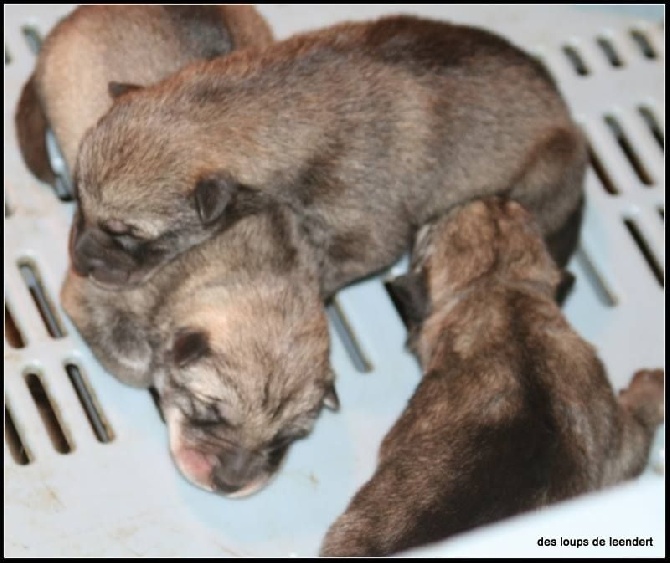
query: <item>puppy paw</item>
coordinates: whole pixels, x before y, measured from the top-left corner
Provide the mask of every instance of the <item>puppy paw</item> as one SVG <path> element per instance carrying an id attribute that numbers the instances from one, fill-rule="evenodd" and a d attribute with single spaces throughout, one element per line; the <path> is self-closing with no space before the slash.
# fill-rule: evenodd
<path id="1" fill-rule="evenodd" d="M 654 427 L 663 422 L 664 418 L 664 371 L 660 369 L 642 369 L 635 373 L 628 387 L 620 391 L 618 399 L 621 406 L 648 425 Z"/>
<path id="2" fill-rule="evenodd" d="M 344 514 L 331 526 L 326 535 L 322 544 L 319 554 L 320 557 L 366 557 L 375 555 L 372 549 L 367 544 L 363 530 L 366 526 L 356 518 L 348 514 Z"/>

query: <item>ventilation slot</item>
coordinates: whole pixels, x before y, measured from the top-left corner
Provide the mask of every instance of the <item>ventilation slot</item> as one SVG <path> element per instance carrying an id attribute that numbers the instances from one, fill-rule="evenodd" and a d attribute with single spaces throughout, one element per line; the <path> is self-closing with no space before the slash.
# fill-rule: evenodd
<path id="1" fill-rule="evenodd" d="M 5 214 L 5 218 L 10 217 L 12 213 L 12 211 L 7 198 L 5 194 L 4 210 Z"/>
<path id="2" fill-rule="evenodd" d="M 592 167 L 606 192 L 612 195 L 617 195 L 619 192 L 607 171 L 593 149 L 589 146 L 589 160 Z"/>
<path id="3" fill-rule="evenodd" d="M 5 315 L 4 319 L 5 323 L 5 339 L 10 346 L 10 347 L 19 349 L 25 347 L 25 341 L 15 322 L 13 316 L 5 303 Z"/>
<path id="4" fill-rule="evenodd" d="M 664 222 L 664 208 L 660 207 L 658 208 L 658 212 L 662 222 Z"/>
<path id="5" fill-rule="evenodd" d="M 372 365 L 363 352 L 348 322 L 337 301 L 332 301 L 327 308 L 328 316 L 354 367 L 358 371 L 362 373 L 366 373 L 371 371 Z"/>
<path id="6" fill-rule="evenodd" d="M 52 403 L 40 378 L 37 374 L 31 372 L 26 374 L 25 378 L 28 389 L 31 395 L 54 448 L 59 454 L 69 454 L 73 449 L 67 439 Z"/>
<path id="7" fill-rule="evenodd" d="M 663 151 L 664 149 L 664 135 L 652 110 L 646 106 L 640 106 L 638 109 L 649 130 L 656 142 Z"/>
<path id="8" fill-rule="evenodd" d="M 664 273 L 658 261 L 653 253 L 635 222 L 629 219 L 625 219 L 624 223 L 635 242 L 648 265 L 652 273 L 660 286 L 664 288 Z"/>
<path id="9" fill-rule="evenodd" d="M 629 140 L 615 117 L 611 115 L 606 115 L 605 121 L 611 133 L 614 137 L 639 179 L 644 185 L 649 186 L 653 184 L 653 180 L 643 165 Z"/>
<path id="10" fill-rule="evenodd" d="M 76 365 L 69 363 L 65 367 L 68 376 L 91 427 L 98 441 L 104 443 L 108 443 L 112 441 L 114 436 L 110 426 L 102 414 L 102 412 L 91 390 L 80 370 Z"/>
<path id="11" fill-rule="evenodd" d="M 150 396 L 162 422 L 164 423 L 166 422 L 164 416 L 161 406 L 159 393 L 155 387 L 149 387 L 148 391 L 149 391 Z"/>
<path id="12" fill-rule="evenodd" d="M 5 65 L 6 65 L 10 64 L 12 59 L 10 53 L 5 45 L 4 55 L 5 59 Z"/>
<path id="13" fill-rule="evenodd" d="M 47 152 L 51 167 L 56 175 L 53 186 L 55 192 L 58 198 L 64 202 L 69 202 L 73 201 L 73 195 L 72 184 L 67 166 L 57 141 L 53 132 L 49 129 L 46 134 L 46 138 Z"/>
<path id="14" fill-rule="evenodd" d="M 606 307 L 614 307 L 618 302 L 618 298 L 606 282 L 604 276 L 600 273 L 586 253 L 580 249 L 575 255 L 575 259 L 579 265 L 585 277 L 585 280 L 591 288 L 599 303 Z"/>
<path id="15" fill-rule="evenodd" d="M 26 25 L 21 28 L 24 37 L 30 49 L 34 54 L 38 54 L 41 47 L 42 41 L 42 37 L 38 30 L 34 26 Z"/>
<path id="16" fill-rule="evenodd" d="M 631 30 L 630 33 L 631 37 L 638 47 L 643 56 L 648 59 L 653 60 L 657 58 L 657 54 L 645 34 L 638 30 Z"/>
<path id="17" fill-rule="evenodd" d="M 12 416 L 11 412 L 5 403 L 5 416 L 4 420 L 5 426 L 5 440 L 12 459 L 19 465 L 27 465 L 31 463 L 31 458 L 17 429 Z"/>
<path id="18" fill-rule="evenodd" d="M 31 261 L 24 260 L 19 263 L 19 269 L 26 285 L 39 311 L 43 321 L 49 333 L 52 338 L 61 338 L 67 335 L 53 306 L 53 302 L 47 295 L 35 266 Z"/>
<path id="19" fill-rule="evenodd" d="M 604 37 L 597 38 L 597 42 L 611 66 L 617 68 L 623 67 L 623 62 L 614 48 L 613 44 L 609 39 Z"/>
<path id="20" fill-rule="evenodd" d="M 567 45 L 563 47 L 563 51 L 576 73 L 580 76 L 587 76 L 590 72 L 583 59 L 575 47 Z"/>

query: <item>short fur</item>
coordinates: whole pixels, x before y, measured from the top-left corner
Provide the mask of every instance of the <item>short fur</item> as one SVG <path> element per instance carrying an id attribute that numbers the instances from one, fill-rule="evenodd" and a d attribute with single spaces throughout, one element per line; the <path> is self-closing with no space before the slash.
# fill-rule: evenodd
<path id="1" fill-rule="evenodd" d="M 250 45 L 263 46 L 272 42 L 272 34 L 266 22 L 252 6 L 97 6 L 80 6 L 55 26 L 44 41 L 37 60 L 35 71 L 25 85 L 17 108 L 16 125 L 20 150 L 29 169 L 41 180 L 52 184 L 54 177 L 46 150 L 46 130 L 50 123 L 59 143 L 69 170 L 73 172 L 78 149 L 86 130 L 93 126 L 113 104 L 107 90 L 109 81 L 128 82 L 146 86 L 159 80 L 194 61 L 213 58 Z"/>
<path id="2" fill-rule="evenodd" d="M 227 494 L 247 495 L 266 482 L 277 469 L 291 443 L 309 432 L 322 405 L 338 408 L 329 361 L 329 339 L 327 321 L 320 298 L 317 274 L 309 246 L 304 243 L 293 214 L 278 206 L 272 210 L 248 216 L 223 233 L 185 253 L 164 268 L 145 285 L 123 291 L 107 291 L 70 270 L 61 293 L 62 305 L 102 365 L 124 383 L 140 387 L 156 385 L 169 429 L 171 452 L 184 475 L 199 486 Z"/>
<path id="3" fill-rule="evenodd" d="M 413 258 L 412 279 L 403 283 L 404 304 L 413 310 L 405 318 L 423 317 L 421 322 L 411 326 L 411 343 L 425 374 L 405 411 L 381 443 L 376 474 L 359 490 L 342 516 L 329 529 L 320 552 L 327 556 L 381 556 L 441 539 L 466 530 L 637 476 L 645 467 L 655 427 L 663 420 L 664 376 L 661 370 L 639 372 L 617 401 L 596 351 L 571 328 L 552 298 L 560 277 L 529 214 L 516 204 L 492 198 L 460 208 L 421 234 Z M 407 290 L 414 282 L 422 287 L 418 290 Z"/>
<path id="4" fill-rule="evenodd" d="M 228 210 L 237 206 L 237 194 L 283 200 L 297 212 L 320 261 L 323 296 L 327 297 L 346 284 L 391 265 L 409 245 L 418 227 L 460 203 L 493 194 L 506 194 L 533 210 L 561 266 L 576 246 L 581 219 L 583 178 L 586 160 L 585 142 L 550 76 L 538 62 L 502 38 L 480 29 L 399 15 L 367 23 L 348 23 L 291 38 L 266 49 L 249 49 L 211 62 L 196 63 L 152 87 L 124 95 L 84 139 L 76 173 L 86 240 L 75 246 L 75 268 L 105 284 L 119 286 L 142 283 L 174 256 L 230 224 Z M 117 245 L 108 224 L 118 223 L 135 244 Z M 218 212 L 203 218 L 202 196 Z M 218 191 L 212 189 L 211 178 L 225 178 Z"/>

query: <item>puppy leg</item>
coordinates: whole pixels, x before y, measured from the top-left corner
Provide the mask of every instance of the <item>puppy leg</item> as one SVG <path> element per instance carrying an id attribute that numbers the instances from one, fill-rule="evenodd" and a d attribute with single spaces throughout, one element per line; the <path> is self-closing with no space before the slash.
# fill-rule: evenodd
<path id="1" fill-rule="evenodd" d="M 660 369 L 653 370 L 641 370 L 636 372 L 629 386 L 620 392 L 618 400 L 622 417 L 622 439 L 619 454 L 612 460 L 608 473 L 608 484 L 612 484 L 623 480 L 632 478 L 640 474 L 647 464 L 649 453 L 655 430 L 664 420 L 664 372 Z"/>

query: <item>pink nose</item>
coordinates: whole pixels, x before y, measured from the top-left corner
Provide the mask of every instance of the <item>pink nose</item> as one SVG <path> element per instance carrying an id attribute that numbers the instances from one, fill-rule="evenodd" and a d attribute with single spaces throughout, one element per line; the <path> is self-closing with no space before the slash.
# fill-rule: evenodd
<path id="1" fill-rule="evenodd" d="M 189 448 L 181 448 L 173 453 L 174 458 L 179 469 L 188 480 L 195 484 L 208 490 L 212 489 L 211 479 L 212 471 L 215 461 L 214 457 L 203 454 Z"/>

